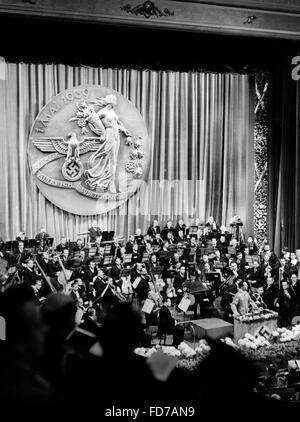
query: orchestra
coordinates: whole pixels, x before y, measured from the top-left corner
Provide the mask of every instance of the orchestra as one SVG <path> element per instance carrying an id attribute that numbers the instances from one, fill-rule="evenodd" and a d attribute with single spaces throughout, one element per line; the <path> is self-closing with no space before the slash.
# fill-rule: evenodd
<path id="1" fill-rule="evenodd" d="M 175 227 L 172 220 L 168 220 L 161 231 L 158 220 L 154 220 L 144 235 L 139 227 L 129 237 L 127 241 L 111 232 L 102 231 L 94 221 L 88 232 L 90 236 L 89 242 L 84 242 L 80 236 L 74 243 L 63 236 L 56 246 L 48 242 L 46 249 L 41 247 L 39 242 L 52 238 L 43 227 L 32 241 L 25 237 L 25 232 L 17 234 L 18 241 L 2 241 L 1 251 L 8 264 L 9 274 L 2 287 L 4 290 L 14 283 L 27 283 L 33 288 L 37 296 L 45 296 L 52 291 L 61 291 L 74 297 L 77 303 L 82 301 L 88 306 L 96 300 L 96 305 L 105 309 L 110 302 L 121 301 L 136 301 L 141 308 L 147 299 L 154 301 L 156 310 L 162 306 L 164 298 L 168 297 L 177 312 L 181 312 L 179 305 L 183 298 L 190 298 L 190 308 L 194 308 L 196 317 L 199 306 L 201 316 L 216 314 L 215 299 L 220 299 L 220 309 L 224 314 L 223 318 L 232 322 L 232 302 L 239 290 L 238 285 L 242 280 L 249 286 L 248 293 L 254 303 L 260 303 L 263 308 L 278 309 L 284 322 L 292 313 L 294 308 L 300 309 L 299 298 L 299 259 L 295 253 L 284 251 L 281 257 L 275 256 L 266 240 L 259 248 L 256 239 L 250 235 L 245 242 L 241 232 L 242 223 L 236 215 L 231 222 L 232 234 L 228 231 L 225 225 L 218 225 L 213 217 L 209 217 L 206 223 L 200 224 L 200 220 L 196 219 L 190 225 L 179 219 Z M 186 285 L 192 280 L 192 289 Z"/>

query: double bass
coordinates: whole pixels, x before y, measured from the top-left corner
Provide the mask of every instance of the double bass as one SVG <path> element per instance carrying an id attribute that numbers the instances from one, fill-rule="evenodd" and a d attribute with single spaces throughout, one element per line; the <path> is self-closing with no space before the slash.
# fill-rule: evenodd
<path id="1" fill-rule="evenodd" d="M 57 277 L 58 282 L 63 286 L 64 290 L 67 290 L 68 286 L 68 282 L 69 282 L 73 274 L 73 272 L 72 271 L 65 268 L 59 255 L 57 255 L 58 261 L 62 269 L 62 271 L 60 271 Z"/>

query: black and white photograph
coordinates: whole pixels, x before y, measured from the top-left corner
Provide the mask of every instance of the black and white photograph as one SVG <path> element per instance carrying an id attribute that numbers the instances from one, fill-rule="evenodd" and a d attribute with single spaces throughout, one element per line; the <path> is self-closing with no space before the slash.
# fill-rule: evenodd
<path id="1" fill-rule="evenodd" d="M 179 418 L 208 421 L 260 421 L 291 420 L 300 408 L 300 0 L 0 0 L 0 416 L 2 420 L 74 421 L 123 419 L 140 421 L 158 418 Z"/>

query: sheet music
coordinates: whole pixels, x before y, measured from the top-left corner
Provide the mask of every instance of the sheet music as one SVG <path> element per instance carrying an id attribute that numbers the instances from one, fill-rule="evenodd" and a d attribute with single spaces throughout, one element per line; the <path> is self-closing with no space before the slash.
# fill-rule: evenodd
<path id="1" fill-rule="evenodd" d="M 149 299 L 146 299 L 146 300 L 142 308 L 142 312 L 144 312 L 148 314 L 150 314 L 152 311 L 155 305 L 153 301 Z"/>
<path id="2" fill-rule="evenodd" d="M 132 284 L 132 286 L 135 290 L 136 289 L 141 280 L 141 279 L 139 276 L 137 277 L 136 278 Z"/>

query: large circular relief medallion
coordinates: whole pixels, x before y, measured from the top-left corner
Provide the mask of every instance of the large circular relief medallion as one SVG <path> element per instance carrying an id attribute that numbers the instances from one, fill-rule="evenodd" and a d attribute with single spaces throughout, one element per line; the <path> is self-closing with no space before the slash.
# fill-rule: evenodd
<path id="1" fill-rule="evenodd" d="M 142 182 L 146 180 L 149 168 L 150 148 L 146 126 L 141 115 L 134 105 L 119 93 L 109 88 L 91 85 L 84 85 L 65 90 L 51 99 L 42 109 L 35 120 L 30 133 L 28 150 L 30 167 L 37 186 L 46 198 L 57 206 L 68 212 L 81 215 L 92 215 L 107 212 L 117 207 L 126 201 L 140 186 Z"/>

